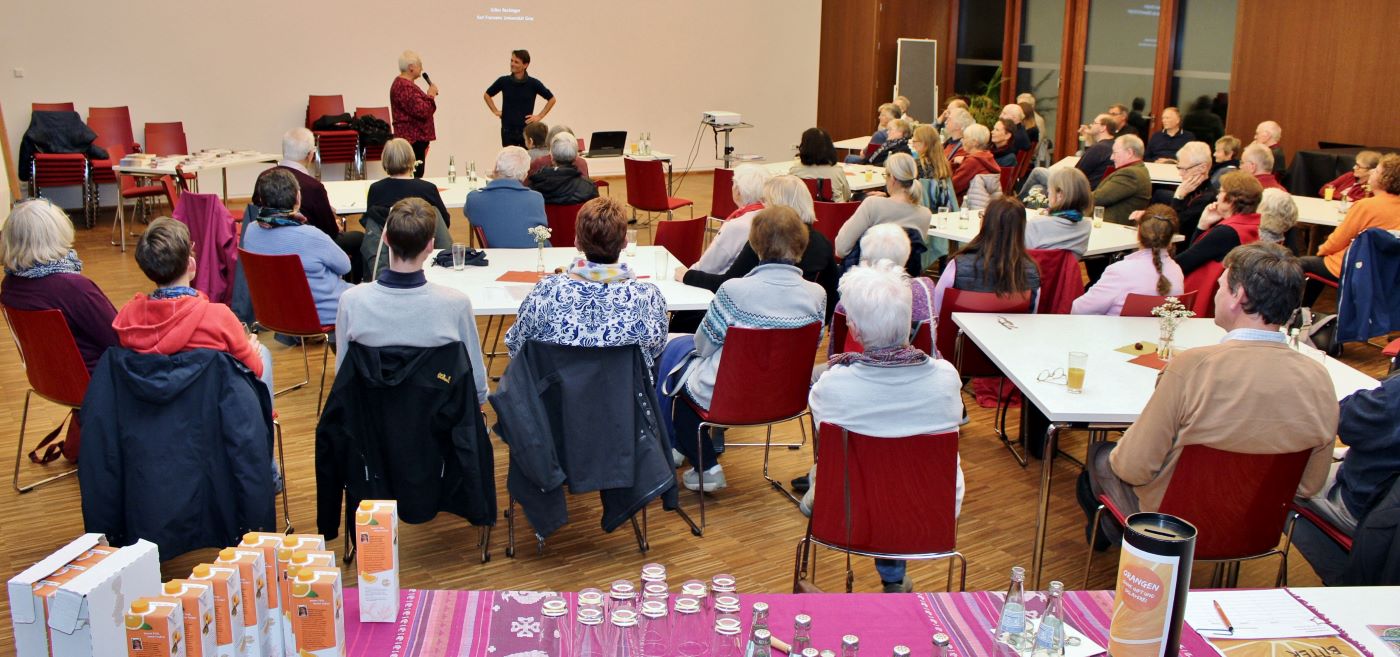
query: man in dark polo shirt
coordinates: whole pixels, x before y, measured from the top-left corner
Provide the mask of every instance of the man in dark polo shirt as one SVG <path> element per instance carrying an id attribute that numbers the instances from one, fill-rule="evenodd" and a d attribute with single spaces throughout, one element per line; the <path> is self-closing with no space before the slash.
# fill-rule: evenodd
<path id="1" fill-rule="evenodd" d="M 526 125 L 540 121 L 552 110 L 557 100 L 553 93 L 539 80 L 528 75 L 528 68 L 531 60 L 528 50 L 512 50 L 510 74 L 497 78 L 483 95 L 484 101 L 493 114 L 501 119 L 501 146 L 525 146 L 523 130 Z M 540 113 L 534 114 L 536 96 L 548 101 Z M 502 106 L 498 109 L 493 98 L 497 93 L 502 95 Z"/>

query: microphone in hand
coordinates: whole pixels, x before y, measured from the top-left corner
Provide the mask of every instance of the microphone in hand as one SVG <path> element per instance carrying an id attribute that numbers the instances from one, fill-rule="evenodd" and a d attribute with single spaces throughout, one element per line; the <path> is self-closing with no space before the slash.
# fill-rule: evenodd
<path id="1" fill-rule="evenodd" d="M 432 85 L 431 79 L 429 75 L 425 72 L 424 73 L 423 71 L 422 76 L 425 82 L 426 82 L 430 85 Z"/>

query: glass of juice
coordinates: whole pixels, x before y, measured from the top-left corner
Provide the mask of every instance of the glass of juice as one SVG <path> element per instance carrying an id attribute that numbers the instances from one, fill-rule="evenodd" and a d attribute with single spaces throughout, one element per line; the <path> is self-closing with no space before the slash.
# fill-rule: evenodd
<path id="1" fill-rule="evenodd" d="M 1069 392 L 1077 394 L 1081 393 L 1083 389 L 1088 353 L 1075 351 L 1071 351 L 1068 356 L 1067 377 L 1067 381 L 1066 385 Z"/>

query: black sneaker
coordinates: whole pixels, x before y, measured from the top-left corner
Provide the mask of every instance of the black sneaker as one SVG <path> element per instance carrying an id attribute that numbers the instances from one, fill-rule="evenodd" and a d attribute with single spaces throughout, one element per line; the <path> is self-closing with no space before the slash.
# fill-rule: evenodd
<path id="1" fill-rule="evenodd" d="M 806 493 L 810 487 L 810 481 L 808 475 L 804 475 L 791 480 L 791 487 L 794 492 L 801 493 Z"/>

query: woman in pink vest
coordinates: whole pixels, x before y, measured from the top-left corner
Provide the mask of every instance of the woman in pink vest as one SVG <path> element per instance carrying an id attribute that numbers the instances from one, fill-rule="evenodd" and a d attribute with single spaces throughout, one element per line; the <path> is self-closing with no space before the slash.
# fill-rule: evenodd
<path id="1" fill-rule="evenodd" d="M 1222 176 L 1217 201 L 1205 209 L 1200 220 L 1197 233 L 1191 246 L 1178 255 L 1176 260 L 1185 276 L 1210 261 L 1220 262 L 1234 247 L 1258 241 L 1260 217 L 1256 210 L 1262 197 L 1263 187 L 1250 173 L 1236 171 Z"/>

